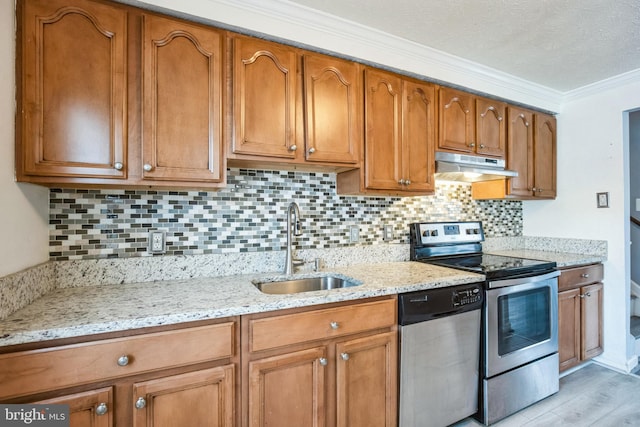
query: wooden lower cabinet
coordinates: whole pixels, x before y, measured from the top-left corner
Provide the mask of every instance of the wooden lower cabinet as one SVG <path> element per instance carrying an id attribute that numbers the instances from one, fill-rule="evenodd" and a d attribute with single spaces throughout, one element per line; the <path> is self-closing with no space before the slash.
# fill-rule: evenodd
<path id="1" fill-rule="evenodd" d="M 327 426 L 346 427 L 394 427 L 397 422 L 397 359 L 396 298 L 370 303 L 364 303 L 302 311 L 274 316 L 267 320 L 262 316 L 249 316 L 243 323 L 243 337 L 249 340 L 244 344 L 243 369 L 243 427 L 295 427 L 304 426 L 323 427 Z M 260 341 L 258 334 L 268 324 L 274 327 L 289 324 L 299 342 L 257 351 L 250 351 L 252 338 Z M 318 325 L 324 325 L 324 336 L 318 336 L 316 328 L 309 328 L 310 332 L 307 336 L 297 334 L 295 325 L 307 321 L 311 316 Z M 375 329 L 361 329 L 354 331 L 353 326 L 375 317 L 378 323 Z M 291 336 L 287 330 L 281 330 L 279 334 Z M 348 317 L 350 309 L 358 315 Z M 264 323 L 272 319 L 273 323 Z"/>
<path id="2" fill-rule="evenodd" d="M 66 395 L 60 397 L 33 402 L 37 404 L 52 404 L 69 405 L 69 427 L 83 427 L 87 426 L 98 427 L 109 427 L 114 425 L 113 414 L 114 391 L 112 386 L 104 388 Z"/>
<path id="3" fill-rule="evenodd" d="M 562 271 L 559 281 L 558 308 L 559 347 L 560 371 L 573 367 L 602 353 L 603 349 L 602 321 L 603 315 L 603 285 L 601 281 L 603 277 L 603 271 L 601 263 L 589 266 L 584 266 Z"/>

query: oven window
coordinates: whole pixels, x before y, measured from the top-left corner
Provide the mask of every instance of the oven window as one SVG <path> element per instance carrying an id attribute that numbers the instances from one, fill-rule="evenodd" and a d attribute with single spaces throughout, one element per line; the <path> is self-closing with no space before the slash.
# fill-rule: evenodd
<path id="1" fill-rule="evenodd" d="M 549 290 L 548 286 L 542 288 L 519 292 L 498 297 L 498 354 L 502 356 L 544 341 L 549 339 L 551 335 L 551 319 L 550 312 L 551 308 Z"/>

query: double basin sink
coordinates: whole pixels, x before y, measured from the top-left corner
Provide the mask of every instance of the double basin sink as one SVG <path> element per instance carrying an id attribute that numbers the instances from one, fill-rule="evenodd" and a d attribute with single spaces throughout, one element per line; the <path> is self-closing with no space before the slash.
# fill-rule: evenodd
<path id="1" fill-rule="evenodd" d="M 337 289 L 358 286 L 363 283 L 351 279 L 328 275 L 327 276 L 313 277 L 286 280 L 266 281 L 254 281 L 252 282 L 257 289 L 266 294 L 291 294 L 315 291 Z"/>

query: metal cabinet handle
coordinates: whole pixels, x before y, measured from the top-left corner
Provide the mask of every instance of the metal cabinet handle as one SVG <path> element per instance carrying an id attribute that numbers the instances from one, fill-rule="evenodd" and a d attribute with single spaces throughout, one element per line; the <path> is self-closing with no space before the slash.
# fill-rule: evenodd
<path id="1" fill-rule="evenodd" d="M 114 164 L 114 168 L 117 170 L 122 170 L 124 166 L 123 163 L 119 162 L 117 162 Z"/>
<path id="2" fill-rule="evenodd" d="M 129 363 L 129 358 L 127 355 L 123 355 L 118 358 L 117 363 L 120 366 L 127 366 Z"/>
<path id="3" fill-rule="evenodd" d="M 326 358 L 323 357 L 319 359 L 319 361 L 320 365 L 325 366 L 327 366 L 328 362 Z"/>
<path id="4" fill-rule="evenodd" d="M 335 330 L 337 330 L 339 327 L 339 323 L 334 321 L 330 322 L 330 327 Z"/>
<path id="5" fill-rule="evenodd" d="M 311 154 L 315 153 L 316 151 L 317 150 L 313 147 L 311 147 L 310 149 L 309 147 L 308 153 Z"/>
<path id="6" fill-rule="evenodd" d="M 581 293 L 580 298 L 591 297 L 591 293 L 589 292 L 585 293 L 587 294 L 582 294 Z"/>
<path id="7" fill-rule="evenodd" d="M 289 148 L 289 151 L 296 151 L 297 149 L 297 145 L 293 144 L 295 145 L 291 145 Z"/>
<path id="8" fill-rule="evenodd" d="M 477 145 L 473 142 L 469 143 L 468 146 L 472 148 L 476 146 Z"/>
<path id="9" fill-rule="evenodd" d="M 348 353 L 341 353 L 340 358 L 341 356 L 341 359 L 345 361 L 349 360 L 350 357 Z"/>
<path id="10" fill-rule="evenodd" d="M 405 180 L 405 185 L 407 185 L 407 186 L 411 184 L 411 181 L 409 180 Z"/>
<path id="11" fill-rule="evenodd" d="M 136 400 L 135 405 L 135 406 L 137 409 L 141 409 L 145 408 L 146 404 L 146 401 L 144 397 L 140 397 Z"/>
<path id="12" fill-rule="evenodd" d="M 405 184 L 405 180 L 404 179 L 400 179 L 398 182 L 398 184 L 403 185 Z"/>
<path id="13" fill-rule="evenodd" d="M 580 277 L 584 278 L 588 278 L 590 275 L 588 273 L 584 273 L 580 275 L 582 276 Z"/>
<path id="14" fill-rule="evenodd" d="M 480 144 L 480 148 L 483 149 L 485 148 L 485 145 L 484 144 Z"/>
<path id="15" fill-rule="evenodd" d="M 153 170 L 153 168 L 151 164 L 146 163 L 146 164 L 143 165 L 143 170 L 147 172 L 149 172 Z"/>
<path id="16" fill-rule="evenodd" d="M 106 403 L 102 402 L 98 404 L 95 411 L 97 415 L 105 415 L 108 411 L 108 407 Z"/>

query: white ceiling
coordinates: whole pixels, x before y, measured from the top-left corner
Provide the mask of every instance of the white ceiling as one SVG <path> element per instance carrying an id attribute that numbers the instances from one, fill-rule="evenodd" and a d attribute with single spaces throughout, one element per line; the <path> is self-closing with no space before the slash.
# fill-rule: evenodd
<path id="1" fill-rule="evenodd" d="M 561 92 L 566 92 L 631 71 L 640 69 L 640 0 L 324 0 L 289 0 L 294 3 L 332 15 L 466 59 Z"/>

